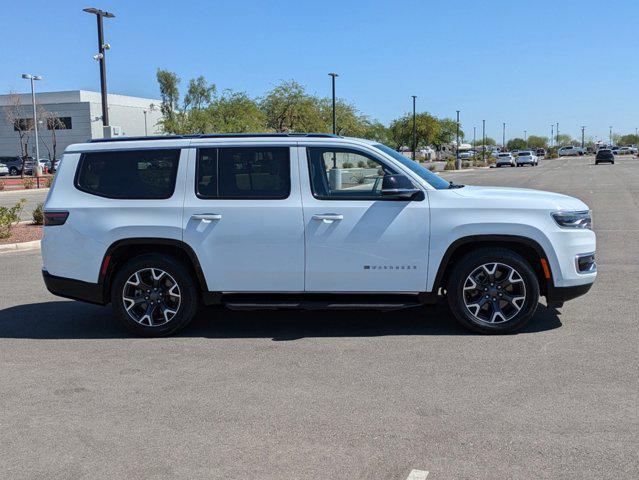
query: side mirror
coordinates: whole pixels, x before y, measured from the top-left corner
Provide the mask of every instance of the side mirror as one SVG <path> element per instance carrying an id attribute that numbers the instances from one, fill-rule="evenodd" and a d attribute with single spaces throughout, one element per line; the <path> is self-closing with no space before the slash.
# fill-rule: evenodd
<path id="1" fill-rule="evenodd" d="M 404 175 L 386 175 L 383 177 L 382 184 L 381 195 L 387 198 L 402 200 L 411 200 L 416 199 L 418 195 L 422 193 L 421 190 L 415 187 L 410 179 Z"/>

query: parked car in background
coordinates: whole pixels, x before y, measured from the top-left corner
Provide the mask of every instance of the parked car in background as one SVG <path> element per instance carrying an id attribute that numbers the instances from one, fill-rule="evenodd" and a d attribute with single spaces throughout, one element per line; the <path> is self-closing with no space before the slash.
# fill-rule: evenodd
<path id="1" fill-rule="evenodd" d="M 596 165 L 600 163 L 609 163 L 614 164 L 614 160 L 615 160 L 613 152 L 611 149 L 600 149 L 597 153 L 595 159 L 595 163 Z"/>
<path id="2" fill-rule="evenodd" d="M 43 277 L 47 288 L 54 294 L 99 304 L 113 303 L 115 315 L 130 329 L 143 336 L 167 336 L 187 326 L 201 304 L 227 305 L 233 308 L 326 308 L 344 306 L 398 308 L 436 303 L 442 290 L 455 318 L 467 328 L 488 334 L 517 331 L 533 318 L 541 295 L 551 307 L 587 293 L 596 278 L 596 239 L 588 206 L 574 197 L 542 191 L 470 186 L 449 182 L 391 148 L 374 141 L 325 134 L 189 136 L 166 139 L 110 139 L 69 146 L 44 206 Z M 348 165 L 365 163 L 364 176 L 354 177 Z"/>
<path id="3" fill-rule="evenodd" d="M 496 167 L 508 166 L 513 167 L 515 167 L 516 166 L 515 157 L 509 152 L 505 152 L 497 154 Z"/>
<path id="4" fill-rule="evenodd" d="M 632 147 L 613 147 L 612 151 L 614 155 L 626 155 L 636 153 L 636 149 L 634 149 L 634 152 Z"/>
<path id="5" fill-rule="evenodd" d="M 585 154 L 584 149 L 580 147 L 574 146 L 565 146 L 567 147 L 562 147 L 558 149 L 558 155 L 561 156 L 580 156 Z"/>
<path id="6" fill-rule="evenodd" d="M 532 151 L 520 151 L 517 156 L 515 160 L 516 160 L 516 166 L 518 167 L 526 165 L 537 166 L 538 164 L 538 158 L 536 154 Z"/>
<path id="7" fill-rule="evenodd" d="M 0 176 L 4 176 L 9 174 L 9 171 L 7 167 L 4 163 L 0 163 Z"/>
<path id="8" fill-rule="evenodd" d="M 545 157 L 547 153 L 545 149 L 544 148 L 540 148 L 536 150 L 536 154 L 538 158 L 543 158 Z"/>
<path id="9" fill-rule="evenodd" d="M 10 175 L 17 175 L 21 174 L 23 167 L 23 161 L 22 157 L 17 156 L 15 157 L 3 157 L 2 163 L 3 163 L 7 166 Z M 30 175 L 34 174 L 35 168 L 35 161 L 29 156 L 24 164 L 25 170 L 25 174 Z"/>
<path id="10" fill-rule="evenodd" d="M 472 158 L 474 154 L 474 152 L 470 151 L 465 151 L 463 152 L 459 152 L 459 158 L 465 160 Z"/>

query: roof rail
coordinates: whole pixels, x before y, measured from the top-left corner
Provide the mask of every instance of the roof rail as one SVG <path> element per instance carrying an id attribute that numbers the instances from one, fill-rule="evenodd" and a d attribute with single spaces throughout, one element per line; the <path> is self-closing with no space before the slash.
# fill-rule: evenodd
<path id="1" fill-rule="evenodd" d="M 94 139 L 88 140 L 88 143 L 102 143 L 111 142 L 134 141 L 162 140 L 183 139 L 218 138 L 243 138 L 252 137 L 267 138 L 290 137 L 332 138 L 339 138 L 338 135 L 323 133 L 227 133 L 219 134 L 196 134 L 174 135 L 137 136 Z"/>

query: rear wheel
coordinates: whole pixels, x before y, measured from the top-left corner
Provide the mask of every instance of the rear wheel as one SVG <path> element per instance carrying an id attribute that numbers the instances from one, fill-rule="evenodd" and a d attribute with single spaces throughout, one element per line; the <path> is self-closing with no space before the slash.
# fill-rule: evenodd
<path id="1" fill-rule="evenodd" d="M 131 259 L 116 273 L 111 290 L 111 299 L 114 310 L 123 324 L 130 330 L 139 335 L 151 337 L 170 335 L 185 327 L 192 319 L 197 311 L 198 301 L 197 289 L 184 265 L 173 258 L 156 254 L 147 254 Z"/>
<path id="2" fill-rule="evenodd" d="M 448 301 L 452 312 L 460 323 L 471 330 L 483 333 L 508 333 L 523 327 L 532 317 L 536 311 L 539 299 L 539 286 L 537 278 L 529 264 L 519 255 L 509 250 L 500 248 L 484 248 L 468 254 L 456 263 L 452 270 L 448 284 Z"/>
<path id="3" fill-rule="evenodd" d="M 9 174 L 13 176 L 18 175 L 19 172 L 17 168 L 15 167 L 11 167 L 9 170 Z"/>

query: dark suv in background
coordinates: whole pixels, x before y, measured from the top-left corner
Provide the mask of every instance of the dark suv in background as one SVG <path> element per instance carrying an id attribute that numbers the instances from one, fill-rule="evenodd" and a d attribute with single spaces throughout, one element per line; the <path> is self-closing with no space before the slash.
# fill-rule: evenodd
<path id="1" fill-rule="evenodd" d="M 596 155 L 595 162 L 596 165 L 600 163 L 609 163 L 614 164 L 615 162 L 614 163 L 615 158 L 612 150 L 610 149 L 600 149 L 597 153 Z"/>

